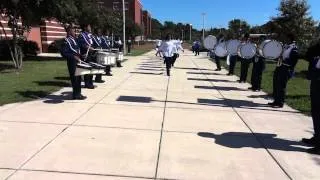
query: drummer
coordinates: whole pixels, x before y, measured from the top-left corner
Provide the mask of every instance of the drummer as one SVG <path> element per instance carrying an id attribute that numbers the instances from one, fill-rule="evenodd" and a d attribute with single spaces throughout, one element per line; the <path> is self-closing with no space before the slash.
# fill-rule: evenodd
<path id="1" fill-rule="evenodd" d="M 240 78 L 239 82 L 241 83 L 245 83 L 247 80 L 248 70 L 250 66 L 250 63 L 254 60 L 250 59 L 246 59 L 239 57 L 241 62 L 241 69 Z M 246 33 L 243 38 L 243 42 L 241 43 L 250 43 L 250 39 L 249 36 L 251 36 L 247 33 Z"/>
<path id="2" fill-rule="evenodd" d="M 83 59 L 88 62 L 94 62 L 94 60 L 92 56 L 90 55 L 93 51 L 92 45 L 93 43 L 91 31 L 91 25 L 89 24 L 82 24 L 81 27 L 82 31 L 78 37 L 78 41 L 82 58 Z M 94 89 L 93 80 L 93 75 L 89 74 L 88 75 L 84 75 L 85 87 L 86 88 L 90 89 Z"/>
<path id="3" fill-rule="evenodd" d="M 265 68 L 265 58 L 259 55 L 258 50 L 256 54 L 256 55 L 253 61 L 253 65 L 252 72 L 251 81 L 252 87 L 249 88 L 250 90 L 255 91 L 259 91 L 261 90 L 262 76 L 263 72 Z M 259 44 L 263 42 L 266 38 L 265 36 L 261 36 L 259 40 Z"/>
<path id="4" fill-rule="evenodd" d="M 285 47 L 281 58 L 279 59 L 278 64 L 274 72 L 273 79 L 273 96 L 274 100 L 272 103 L 268 103 L 268 105 L 272 106 L 274 108 L 282 108 L 284 104 L 285 100 L 286 89 L 288 81 L 293 77 L 294 73 L 294 69 L 298 61 L 299 57 L 298 48 L 294 40 L 294 36 L 293 34 L 289 34 L 288 36 L 287 34 L 288 43 Z"/>
<path id="5" fill-rule="evenodd" d="M 102 33 L 101 29 L 98 29 L 97 34 L 98 32 L 98 36 L 97 39 L 99 40 L 101 48 L 104 50 L 110 51 L 111 47 L 110 41 L 109 41 L 108 37 L 103 36 Z M 109 65 L 107 65 L 105 71 L 107 76 L 112 76 L 111 71 L 111 66 Z"/>
<path id="6" fill-rule="evenodd" d="M 81 58 L 80 49 L 75 39 L 76 37 L 75 32 L 72 26 L 67 27 L 67 37 L 65 38 L 63 47 L 61 51 L 62 56 L 66 58 L 67 60 L 67 64 L 70 77 L 73 91 L 73 99 L 76 100 L 83 100 L 87 98 L 81 94 L 81 76 L 75 76 L 76 66 L 76 64 L 80 62 Z"/>
<path id="7" fill-rule="evenodd" d="M 319 111 L 320 105 L 320 56 L 320 52 L 319 50 L 320 46 L 320 42 L 319 42 L 314 45 L 308 48 L 307 55 L 307 59 L 309 62 L 309 64 L 308 79 L 311 80 L 310 88 L 311 108 L 311 112 L 313 123 L 314 133 L 313 137 L 309 139 L 303 138 L 302 141 L 303 142 L 315 148 L 312 148 L 307 150 L 308 153 L 320 155 L 320 109 Z"/>
<path id="8" fill-rule="evenodd" d="M 214 71 L 221 71 L 221 68 L 220 57 L 214 54 L 214 58 L 216 63 L 217 69 Z M 218 44 L 217 45 L 220 43 L 224 42 L 224 38 L 223 34 L 220 34 L 218 37 Z"/>
<path id="9" fill-rule="evenodd" d="M 97 31 L 96 29 L 96 34 L 92 36 L 93 42 L 92 47 L 95 49 L 102 49 L 102 39 L 100 38 L 101 34 L 102 34 L 100 29 L 98 29 Z M 102 80 L 102 74 L 97 74 L 95 78 L 95 82 L 99 83 L 103 83 L 106 81 Z M 95 53 L 93 54 L 92 55 L 95 60 L 97 59 L 95 58 L 97 58 Z"/>
<path id="10" fill-rule="evenodd" d="M 176 46 L 171 39 L 170 34 L 168 34 L 165 39 L 165 42 L 164 40 L 159 48 L 159 50 L 163 53 L 164 59 L 164 63 L 166 64 L 167 76 L 170 76 L 170 70 L 172 65 L 172 61 L 174 54 L 177 50 L 176 51 Z"/>

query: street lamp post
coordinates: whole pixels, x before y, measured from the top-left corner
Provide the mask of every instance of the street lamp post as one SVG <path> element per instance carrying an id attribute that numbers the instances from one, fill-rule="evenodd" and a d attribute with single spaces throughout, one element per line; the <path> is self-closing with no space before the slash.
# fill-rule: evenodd
<path id="1" fill-rule="evenodd" d="M 123 53 L 126 54 L 126 29 L 125 31 L 126 26 L 125 21 L 126 21 L 125 12 L 126 11 L 125 6 L 125 0 L 122 0 L 122 2 L 123 8 L 122 6 L 123 10 Z"/>
<path id="2" fill-rule="evenodd" d="M 204 39 L 202 39 L 204 42 L 205 34 L 205 19 L 206 13 L 202 13 L 203 19 L 203 37 L 202 38 Z"/>

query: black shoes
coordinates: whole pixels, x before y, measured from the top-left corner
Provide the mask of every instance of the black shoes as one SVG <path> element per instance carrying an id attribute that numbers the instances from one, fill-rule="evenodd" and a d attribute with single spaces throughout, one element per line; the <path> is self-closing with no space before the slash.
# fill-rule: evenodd
<path id="1" fill-rule="evenodd" d="M 315 137 L 313 137 L 309 139 L 305 138 L 303 138 L 302 141 L 304 143 L 311 146 L 316 146 L 317 143 Z"/>
<path id="2" fill-rule="evenodd" d="M 269 103 L 267 104 L 273 108 L 283 108 L 284 104 L 275 102 L 271 102 L 273 103 Z"/>
<path id="3" fill-rule="evenodd" d="M 114 76 L 110 73 L 106 73 L 106 76 Z"/>
<path id="4" fill-rule="evenodd" d="M 104 83 L 106 81 L 102 80 L 97 80 L 94 82 L 99 83 Z"/>
<path id="5" fill-rule="evenodd" d="M 220 71 L 222 70 L 218 68 L 216 69 L 214 70 L 216 71 Z"/>
<path id="6" fill-rule="evenodd" d="M 232 73 L 228 73 L 227 76 L 232 76 L 233 74 Z"/>
<path id="7" fill-rule="evenodd" d="M 246 82 L 242 80 L 238 80 L 239 83 L 244 83 Z"/>
<path id="8" fill-rule="evenodd" d="M 96 88 L 92 85 L 93 86 L 86 86 L 84 87 L 88 89 L 92 89 Z"/>
<path id="9" fill-rule="evenodd" d="M 320 155 L 320 147 L 313 147 L 315 148 L 308 149 L 307 152 L 311 154 L 318 155 Z"/>
<path id="10" fill-rule="evenodd" d="M 83 100 L 87 99 L 87 97 L 82 95 L 78 96 L 73 97 L 73 100 Z"/>
<path id="11" fill-rule="evenodd" d="M 248 90 L 252 90 L 254 92 L 260 92 L 262 90 L 259 88 L 249 87 Z M 268 105 L 270 104 L 272 103 L 268 103 Z"/>

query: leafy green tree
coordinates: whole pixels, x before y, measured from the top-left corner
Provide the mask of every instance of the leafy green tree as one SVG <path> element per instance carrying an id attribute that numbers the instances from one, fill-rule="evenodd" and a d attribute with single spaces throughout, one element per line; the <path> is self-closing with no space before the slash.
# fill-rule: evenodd
<path id="1" fill-rule="evenodd" d="M 22 49 L 18 42 L 22 39 L 22 40 L 26 38 L 22 35 L 27 31 L 30 30 L 32 25 L 39 23 L 42 16 L 41 12 L 39 7 L 43 0 L 2 0 L 0 3 L 0 13 L 3 13 L 8 20 L 8 25 L 11 29 L 12 35 L 12 42 L 8 44 L 10 50 L 11 58 L 13 62 L 16 69 L 21 70 L 23 63 L 23 54 Z M 21 26 L 19 22 L 23 22 Z"/>
<path id="2" fill-rule="evenodd" d="M 309 11 L 310 8 L 306 0 L 281 0 L 279 8 L 278 7 L 279 15 L 272 19 L 272 24 L 273 28 L 279 36 L 279 39 L 284 42 L 288 42 L 288 36 L 293 36 L 298 43 L 303 46 L 307 45 L 313 37 L 316 31 L 316 24 L 312 17 L 310 16 Z"/>

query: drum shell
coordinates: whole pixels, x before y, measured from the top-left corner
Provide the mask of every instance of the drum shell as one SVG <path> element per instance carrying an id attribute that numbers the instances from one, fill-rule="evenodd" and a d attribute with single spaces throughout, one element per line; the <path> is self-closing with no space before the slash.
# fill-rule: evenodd
<path id="1" fill-rule="evenodd" d="M 242 43 L 238 40 L 230 40 L 226 43 L 226 47 L 228 54 L 233 56 L 238 55 L 238 49 L 241 44 Z"/>
<path id="2" fill-rule="evenodd" d="M 283 50 L 283 46 L 282 43 L 279 42 L 274 40 L 266 40 L 264 41 L 259 45 L 258 49 L 259 55 L 267 59 L 273 60 L 279 58 L 282 54 Z M 268 47 L 269 43 L 273 43 L 277 44 L 277 47 L 274 47 L 274 50 L 267 50 L 266 48 Z M 272 51 L 272 54 L 270 54 L 270 51 Z"/>
<path id="3" fill-rule="evenodd" d="M 91 74 L 92 67 L 90 66 L 78 64 L 76 67 L 75 76 L 80 76 L 84 75 Z"/>
<path id="4" fill-rule="evenodd" d="M 204 47 L 209 50 L 210 50 L 214 49 L 217 43 L 217 38 L 214 36 L 210 35 L 204 39 Z"/>
<path id="5" fill-rule="evenodd" d="M 243 59 L 252 59 L 254 56 L 255 58 L 255 56 L 257 52 L 257 45 L 252 43 L 244 43 L 240 45 L 238 49 L 238 56 L 242 58 Z M 247 46 L 251 49 L 249 50 L 253 49 L 253 51 L 246 54 L 242 54 L 245 52 L 242 52 L 242 48 L 245 48 Z"/>
<path id="6" fill-rule="evenodd" d="M 216 47 L 214 51 L 215 55 L 219 57 L 226 57 L 228 54 L 226 47 L 226 42 L 221 42 L 223 43 L 219 43 Z"/>

